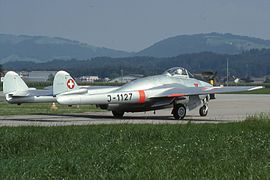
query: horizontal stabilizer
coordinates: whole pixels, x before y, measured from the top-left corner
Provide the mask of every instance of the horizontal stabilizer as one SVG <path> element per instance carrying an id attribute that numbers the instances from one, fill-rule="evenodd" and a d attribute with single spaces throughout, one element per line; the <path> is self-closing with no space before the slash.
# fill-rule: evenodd
<path id="1" fill-rule="evenodd" d="M 24 97 L 29 95 L 28 91 L 16 91 L 8 93 L 10 96 L 15 97 Z"/>
<path id="2" fill-rule="evenodd" d="M 28 88 L 28 90 L 36 90 L 38 89 L 34 88 L 30 87 L 32 88 Z"/>

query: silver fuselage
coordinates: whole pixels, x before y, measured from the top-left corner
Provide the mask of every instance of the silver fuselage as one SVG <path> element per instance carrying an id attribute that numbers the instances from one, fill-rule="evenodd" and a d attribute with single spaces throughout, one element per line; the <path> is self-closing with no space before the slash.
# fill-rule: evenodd
<path id="1" fill-rule="evenodd" d="M 71 105 L 84 104 L 94 104 L 104 109 L 113 110 L 123 111 L 128 112 L 134 112 L 154 110 L 172 107 L 174 102 L 185 104 L 190 110 L 195 108 L 201 104 L 201 100 L 207 96 L 205 95 L 190 96 L 178 97 L 179 98 L 173 97 L 160 98 L 152 99 L 147 97 L 158 95 L 163 91 L 168 90 L 173 86 L 181 88 L 190 87 L 207 87 L 212 86 L 207 83 L 193 78 L 181 77 L 174 77 L 162 74 L 162 75 L 150 76 L 133 81 L 120 87 L 112 87 L 96 89 L 88 89 L 87 94 L 79 94 L 61 95 L 57 97 L 57 101 L 61 104 Z M 143 90 L 143 104 L 142 101 L 141 92 L 139 92 Z M 162 86 L 162 90 L 158 88 Z"/>

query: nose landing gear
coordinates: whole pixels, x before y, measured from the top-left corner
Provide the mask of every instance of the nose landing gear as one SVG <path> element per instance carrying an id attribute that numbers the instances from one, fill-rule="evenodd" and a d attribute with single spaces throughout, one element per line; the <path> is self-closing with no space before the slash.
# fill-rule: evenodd
<path id="1" fill-rule="evenodd" d="M 209 100 L 207 96 L 206 98 L 202 100 L 203 105 L 199 110 L 200 117 L 201 116 L 207 116 L 208 112 L 208 102 Z"/>
<path id="2" fill-rule="evenodd" d="M 207 116 L 208 112 L 208 106 L 207 105 L 203 105 L 199 110 L 200 117 L 201 116 Z"/>

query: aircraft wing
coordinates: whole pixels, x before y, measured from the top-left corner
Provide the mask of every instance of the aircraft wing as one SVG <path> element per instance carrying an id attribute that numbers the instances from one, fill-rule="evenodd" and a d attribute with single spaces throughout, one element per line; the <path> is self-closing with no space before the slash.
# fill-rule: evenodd
<path id="1" fill-rule="evenodd" d="M 175 88 L 167 89 L 161 93 L 159 94 L 157 94 L 149 98 L 171 97 L 179 97 L 183 96 L 200 95 L 213 94 L 226 93 L 233 92 L 250 91 L 263 88 L 263 86 L 215 86 L 211 87 L 193 87 L 179 88 Z M 154 90 L 158 90 L 157 88 Z M 161 91 L 163 90 L 161 89 L 160 89 Z"/>

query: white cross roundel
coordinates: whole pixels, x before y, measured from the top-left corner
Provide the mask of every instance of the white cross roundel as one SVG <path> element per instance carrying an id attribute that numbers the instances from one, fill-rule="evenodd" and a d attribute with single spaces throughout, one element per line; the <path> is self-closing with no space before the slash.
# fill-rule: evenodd
<path id="1" fill-rule="evenodd" d="M 67 86 L 69 89 L 73 89 L 75 87 L 75 83 L 73 79 L 69 79 L 67 82 Z"/>

